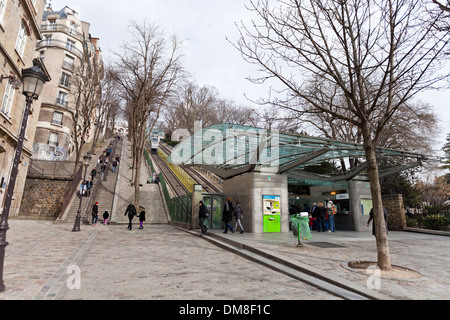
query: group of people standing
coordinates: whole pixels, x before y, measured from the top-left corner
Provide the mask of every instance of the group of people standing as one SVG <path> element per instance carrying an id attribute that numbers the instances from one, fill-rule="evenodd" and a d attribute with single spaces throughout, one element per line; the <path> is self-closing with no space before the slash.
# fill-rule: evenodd
<path id="1" fill-rule="evenodd" d="M 244 233 L 244 228 L 241 222 L 243 218 L 243 211 L 238 200 L 233 203 L 230 197 L 228 197 L 226 201 L 223 210 L 222 222 L 223 221 L 225 225 L 224 235 L 228 233 L 228 229 L 234 234 L 239 226 L 240 229 L 240 234 Z M 199 201 L 199 224 L 202 232 L 201 236 L 205 235 L 208 229 L 204 224 L 205 219 L 209 216 L 209 212 L 205 205 L 204 205 L 203 201 Z M 235 226 L 234 228 L 229 224 L 233 221 L 233 216 L 235 219 Z"/>
<path id="2" fill-rule="evenodd" d="M 318 230 L 318 232 L 336 232 L 335 226 L 334 217 L 336 213 L 336 207 L 330 199 L 326 199 L 325 203 L 323 202 L 313 203 L 313 206 L 310 208 L 305 202 L 303 209 L 300 203 L 299 206 L 292 205 L 289 211 L 289 215 L 296 214 L 302 212 L 307 212 L 309 217 L 309 221 L 310 229 Z"/>

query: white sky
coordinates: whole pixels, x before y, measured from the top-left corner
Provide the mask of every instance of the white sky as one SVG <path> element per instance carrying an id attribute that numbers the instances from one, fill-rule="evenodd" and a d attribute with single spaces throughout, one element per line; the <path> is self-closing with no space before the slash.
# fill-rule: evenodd
<path id="1" fill-rule="evenodd" d="M 192 75 L 193 80 L 200 86 L 207 85 L 216 87 L 221 98 L 232 100 L 241 105 L 256 106 L 245 98 L 244 94 L 255 101 L 260 97 L 267 97 L 267 89 L 250 82 L 245 78 L 256 74 L 257 67 L 244 61 L 238 52 L 226 39 L 227 36 L 234 43 L 238 38 L 238 33 L 235 24 L 243 20 L 250 21 L 253 15 L 245 7 L 246 0 L 111 0 L 47 0 L 55 11 L 67 6 L 79 12 L 82 20 L 90 23 L 90 32 L 92 36 L 100 38 L 100 47 L 102 48 L 104 60 L 108 60 L 112 51 L 117 51 L 126 37 L 126 31 L 130 20 L 142 22 L 146 19 L 164 29 L 168 35 L 174 34 L 185 41 L 183 53 L 185 57 L 185 67 Z M 421 95 L 419 99 L 432 105 L 439 119 L 441 132 L 436 150 L 441 149 L 450 130 L 450 90 L 442 92 L 434 92 Z"/>

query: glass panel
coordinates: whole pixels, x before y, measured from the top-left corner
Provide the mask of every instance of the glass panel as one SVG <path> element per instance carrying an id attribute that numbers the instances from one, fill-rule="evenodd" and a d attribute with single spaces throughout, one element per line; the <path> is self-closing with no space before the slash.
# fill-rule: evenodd
<path id="1" fill-rule="evenodd" d="M 212 228 L 215 229 L 221 229 L 222 227 L 222 215 L 223 201 L 223 197 L 221 196 L 213 196 L 213 203 L 212 218 L 213 216 L 212 224 Z"/>
<path id="2" fill-rule="evenodd" d="M 211 228 L 211 221 L 212 211 L 213 213 L 211 206 L 211 196 L 209 195 L 205 196 L 203 196 L 203 201 L 205 206 L 209 212 L 210 213 L 210 217 L 206 218 L 204 221 L 204 225 L 205 225 L 209 228 Z"/>

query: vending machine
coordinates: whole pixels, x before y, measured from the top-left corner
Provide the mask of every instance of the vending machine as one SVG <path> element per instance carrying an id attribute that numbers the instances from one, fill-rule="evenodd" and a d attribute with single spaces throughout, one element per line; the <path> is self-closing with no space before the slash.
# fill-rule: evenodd
<path id="1" fill-rule="evenodd" d="M 281 206 L 280 208 L 281 201 L 281 197 L 272 195 L 263 195 L 263 222 L 264 224 L 263 229 L 264 233 L 277 233 L 281 232 Z"/>

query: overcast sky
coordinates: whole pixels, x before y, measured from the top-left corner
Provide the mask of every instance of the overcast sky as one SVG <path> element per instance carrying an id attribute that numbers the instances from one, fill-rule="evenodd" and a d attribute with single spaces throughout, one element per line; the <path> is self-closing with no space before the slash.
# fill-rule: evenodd
<path id="1" fill-rule="evenodd" d="M 235 42 L 239 36 L 235 24 L 243 20 L 249 22 L 253 14 L 247 10 L 244 5 L 247 1 L 241 0 L 111 0 L 47 0 L 55 11 L 67 6 L 79 12 L 82 20 L 91 23 L 90 32 L 92 36 L 100 38 L 100 46 L 103 52 L 104 60 L 108 60 L 112 51 L 117 51 L 126 37 L 126 31 L 130 21 L 144 22 L 144 19 L 163 28 L 168 35 L 174 34 L 184 41 L 185 68 L 192 74 L 192 78 L 201 86 L 206 85 L 216 87 L 221 98 L 232 100 L 241 105 L 255 106 L 245 98 L 244 94 L 255 101 L 260 97 L 267 97 L 267 88 L 262 87 L 251 83 L 245 78 L 256 73 L 256 67 L 244 61 L 235 48 L 227 41 L 226 37 Z M 450 91 L 423 94 L 420 98 L 422 101 L 430 103 L 438 116 L 442 132 L 439 138 L 441 142 L 436 149 L 442 148 L 446 136 L 450 131 Z"/>

